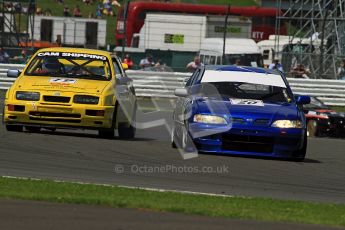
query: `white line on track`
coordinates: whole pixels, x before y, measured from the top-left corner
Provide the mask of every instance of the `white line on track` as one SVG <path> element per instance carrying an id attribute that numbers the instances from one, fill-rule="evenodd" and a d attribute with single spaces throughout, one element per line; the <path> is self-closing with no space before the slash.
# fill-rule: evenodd
<path id="1" fill-rule="evenodd" d="M 235 197 L 232 195 L 219 194 L 211 193 L 198 192 L 179 190 L 162 189 L 152 188 L 143 187 L 129 186 L 118 185 L 102 184 L 97 183 L 79 182 L 70 181 L 58 180 L 50 180 L 51 181 L 58 183 L 72 183 L 84 185 L 94 185 L 112 187 L 116 188 L 116 187 L 120 188 L 137 189 L 148 191 L 161 192 L 169 192 L 185 194 L 197 195 L 201 195 L 219 197 Z M 48 180 L 50 179 L 46 179 L 32 178 L 26 177 L 6 176 L 1 176 L 1 178 L 19 179 L 22 180 L 32 180 L 39 181 Z"/>

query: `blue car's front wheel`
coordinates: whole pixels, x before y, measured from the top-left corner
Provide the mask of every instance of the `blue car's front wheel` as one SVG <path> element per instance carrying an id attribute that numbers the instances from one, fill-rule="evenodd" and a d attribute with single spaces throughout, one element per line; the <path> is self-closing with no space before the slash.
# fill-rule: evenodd
<path id="1" fill-rule="evenodd" d="M 307 143 L 308 141 L 307 136 L 307 132 L 305 132 L 303 145 L 302 148 L 294 152 L 293 157 L 294 157 L 293 160 L 296 161 L 304 161 L 305 159 L 306 154 L 307 150 Z"/>

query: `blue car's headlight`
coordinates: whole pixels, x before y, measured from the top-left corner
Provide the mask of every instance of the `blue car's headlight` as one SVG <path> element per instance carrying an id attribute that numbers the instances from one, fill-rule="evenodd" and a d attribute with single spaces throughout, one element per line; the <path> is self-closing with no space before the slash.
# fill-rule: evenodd
<path id="1" fill-rule="evenodd" d="M 273 122 L 272 127 L 283 128 L 302 128 L 303 126 L 302 127 L 302 122 L 299 120 L 277 120 Z"/>
<path id="2" fill-rule="evenodd" d="M 224 117 L 213 115 L 195 114 L 197 115 L 194 115 L 193 121 L 198 123 L 215 124 L 227 124 L 227 122 Z"/>
<path id="3" fill-rule="evenodd" d="M 75 95 L 73 101 L 74 103 L 81 104 L 98 104 L 99 100 L 99 97 L 87 95 Z"/>
<path id="4" fill-rule="evenodd" d="M 16 94 L 16 99 L 18 100 L 35 101 L 39 101 L 40 97 L 40 93 L 36 92 L 19 91 L 17 91 Z"/>

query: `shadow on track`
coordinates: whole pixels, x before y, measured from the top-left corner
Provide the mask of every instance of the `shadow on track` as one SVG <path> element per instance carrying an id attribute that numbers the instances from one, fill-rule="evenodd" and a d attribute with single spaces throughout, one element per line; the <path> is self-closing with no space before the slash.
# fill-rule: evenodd
<path id="1" fill-rule="evenodd" d="M 323 163 L 321 161 L 313 159 L 307 158 L 304 160 L 304 163 Z"/>
<path id="2" fill-rule="evenodd" d="M 55 131 L 43 130 L 35 132 L 27 131 L 27 130 L 22 133 L 42 134 L 44 135 L 63 136 L 70 136 L 77 137 L 90 138 L 106 140 L 112 140 L 131 141 L 152 141 L 156 139 L 148 138 L 144 138 L 140 137 L 131 139 L 124 139 L 117 137 L 119 136 L 115 136 L 112 138 L 107 138 L 101 137 L 97 134 L 87 133 L 74 132 L 60 131 Z"/>
<path id="3" fill-rule="evenodd" d="M 286 158 L 279 158 L 268 156 L 267 157 L 263 156 L 251 156 L 239 154 L 229 154 L 215 153 L 199 152 L 199 154 L 205 155 L 222 156 L 240 158 L 257 159 L 269 161 L 283 161 L 295 163 L 309 163 L 307 164 L 314 163 L 322 163 L 321 161 L 308 158 L 304 158 L 306 159 L 303 161 L 295 161 L 294 159 Z"/>

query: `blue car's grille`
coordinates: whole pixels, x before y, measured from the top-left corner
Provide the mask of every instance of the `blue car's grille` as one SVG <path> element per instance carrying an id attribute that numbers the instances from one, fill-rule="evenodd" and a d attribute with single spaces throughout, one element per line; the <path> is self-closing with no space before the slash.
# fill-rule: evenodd
<path id="1" fill-rule="evenodd" d="M 231 120 L 233 124 L 243 124 L 259 126 L 268 126 L 270 122 L 270 120 L 268 119 L 263 119 L 261 118 L 253 120 L 252 119 L 248 119 L 237 117 L 232 117 Z"/>
<path id="2" fill-rule="evenodd" d="M 269 124 L 270 120 L 268 119 L 257 119 L 254 121 L 254 125 L 256 125 L 265 126 Z"/>
<path id="3" fill-rule="evenodd" d="M 245 122 L 246 121 L 242 118 L 232 117 L 232 119 L 231 119 L 234 124 L 244 124 Z"/>
<path id="4" fill-rule="evenodd" d="M 244 152 L 254 152 L 271 153 L 273 150 L 274 138 L 270 137 L 261 136 L 247 135 L 237 135 L 226 133 L 222 135 L 222 146 L 223 150 L 235 151 Z"/>

